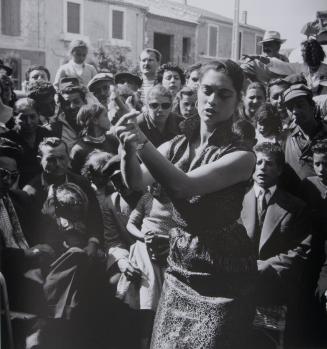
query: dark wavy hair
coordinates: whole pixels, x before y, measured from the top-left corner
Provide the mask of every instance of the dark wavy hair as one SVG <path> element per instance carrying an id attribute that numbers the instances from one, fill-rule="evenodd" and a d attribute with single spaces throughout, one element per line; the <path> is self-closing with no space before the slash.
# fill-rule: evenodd
<path id="1" fill-rule="evenodd" d="M 315 141 L 311 147 L 312 153 L 321 154 L 327 154 L 327 139 L 322 139 L 322 140 Z"/>
<path id="2" fill-rule="evenodd" d="M 180 78 L 182 86 L 183 85 L 184 85 L 186 80 L 184 72 L 179 66 L 172 63 L 167 63 L 160 66 L 157 73 L 157 79 L 158 83 L 162 83 L 163 76 L 165 71 L 172 71 L 177 72 Z"/>
<path id="3" fill-rule="evenodd" d="M 303 51 L 303 59 L 306 64 L 311 67 L 315 67 L 320 66 L 320 65 L 323 61 L 325 59 L 326 55 L 322 47 L 318 41 L 315 39 L 311 38 L 307 40 L 302 42 L 301 44 L 304 50 Z"/>
<path id="4" fill-rule="evenodd" d="M 40 65 L 31 65 L 33 66 L 29 66 L 25 74 L 25 77 L 26 81 L 29 81 L 29 76 L 32 71 L 38 70 L 40 71 L 44 71 L 47 76 L 47 77 L 50 82 L 50 73 L 48 69 L 44 66 Z"/>
<path id="5" fill-rule="evenodd" d="M 231 80 L 239 98 L 240 98 L 243 86 L 244 80 L 244 75 L 243 71 L 238 64 L 233 61 L 229 59 L 220 59 L 222 60 L 217 60 L 209 62 L 203 65 L 200 70 L 200 76 L 199 81 L 201 82 L 205 74 L 210 70 L 212 70 L 225 73 Z"/>
<path id="6" fill-rule="evenodd" d="M 253 149 L 255 153 L 262 153 L 268 156 L 270 156 L 274 158 L 278 166 L 282 169 L 284 166 L 285 162 L 285 158 L 284 153 L 281 146 L 277 144 L 269 142 L 264 142 L 256 145 Z"/>
<path id="7" fill-rule="evenodd" d="M 282 121 L 278 111 L 276 107 L 275 107 L 270 103 L 263 103 L 258 109 L 255 114 L 255 123 L 256 125 L 260 124 L 264 124 L 269 130 L 269 135 L 279 135 L 282 129 Z"/>

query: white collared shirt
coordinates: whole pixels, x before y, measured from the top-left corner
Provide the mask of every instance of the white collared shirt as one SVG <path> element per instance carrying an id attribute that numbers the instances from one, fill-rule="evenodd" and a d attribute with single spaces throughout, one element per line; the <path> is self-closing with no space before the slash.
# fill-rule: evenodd
<path id="1" fill-rule="evenodd" d="M 256 183 L 255 182 L 253 187 L 255 194 L 256 198 L 258 198 L 262 192 L 266 192 L 266 196 L 265 196 L 267 204 L 268 204 L 271 198 L 274 194 L 277 188 L 277 185 L 275 185 L 265 189 L 261 187 Z"/>

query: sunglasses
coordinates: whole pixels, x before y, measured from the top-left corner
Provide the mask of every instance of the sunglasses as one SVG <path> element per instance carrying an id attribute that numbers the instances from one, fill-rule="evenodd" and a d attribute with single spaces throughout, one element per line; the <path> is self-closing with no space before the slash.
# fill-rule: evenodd
<path id="1" fill-rule="evenodd" d="M 158 109 L 160 105 L 162 109 L 165 110 L 169 109 L 171 107 L 171 103 L 160 103 L 162 104 L 156 103 L 150 103 L 149 106 L 152 110 Z"/>
<path id="2" fill-rule="evenodd" d="M 19 172 L 15 170 L 14 171 L 10 171 L 6 169 L 2 168 L 0 168 L 0 178 L 5 179 L 5 180 L 12 179 L 14 181 L 18 178 L 19 174 Z"/>

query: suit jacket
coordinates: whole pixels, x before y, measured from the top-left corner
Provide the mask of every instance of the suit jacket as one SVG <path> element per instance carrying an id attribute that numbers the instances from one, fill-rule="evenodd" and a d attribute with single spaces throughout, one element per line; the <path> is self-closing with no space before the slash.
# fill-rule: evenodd
<path id="1" fill-rule="evenodd" d="M 90 184 L 85 178 L 70 171 L 67 171 L 67 182 L 72 182 L 79 186 L 84 192 L 88 198 L 89 203 L 89 207 L 87 215 L 85 218 L 86 227 L 90 237 L 95 237 L 99 240 L 101 245 L 103 244 L 103 223 L 101 211 L 95 193 Z M 42 181 L 42 175 L 37 175 L 30 183 L 25 186 L 23 190 L 26 191 L 29 196 L 33 198 L 33 203 L 36 208 L 41 211 L 48 194 L 48 187 Z M 48 219 L 43 219 L 42 215 L 39 211 L 40 215 L 38 221 L 39 228 L 38 226 L 40 236 L 47 236 L 43 243 L 50 243 L 48 238 L 51 238 L 52 233 L 50 233 L 51 229 L 46 224 L 50 224 Z M 48 230 L 50 234 L 44 234 Z"/>
<path id="2" fill-rule="evenodd" d="M 258 259 L 262 261 L 273 268 L 278 279 L 289 284 L 291 280 L 299 280 L 302 274 L 305 263 L 309 258 L 311 243 L 311 229 L 310 222 L 305 203 L 299 199 L 286 192 L 281 190 L 277 187 L 276 191 L 269 201 L 261 232 L 258 249 Z M 253 239 L 256 228 L 257 202 L 253 186 L 246 194 L 244 198 L 241 214 L 241 220 L 246 229 L 248 236 Z"/>

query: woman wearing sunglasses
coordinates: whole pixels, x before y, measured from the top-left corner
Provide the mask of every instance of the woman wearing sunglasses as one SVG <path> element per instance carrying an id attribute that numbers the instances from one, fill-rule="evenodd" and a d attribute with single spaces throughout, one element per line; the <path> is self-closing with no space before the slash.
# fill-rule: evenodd
<path id="1" fill-rule="evenodd" d="M 201 68 L 198 92 L 198 121 L 187 119 L 183 123 L 190 123 L 190 127 L 184 128 L 186 134 L 178 136 L 156 149 L 132 120 L 136 113 L 125 114 L 116 127 L 116 133 L 122 143 L 123 149 L 121 167 L 126 182 L 132 189 L 141 189 L 155 180 L 159 182 L 166 191 L 173 204 L 173 216 L 177 228 L 170 230 L 170 250 L 168 258 L 168 267 L 155 321 L 151 345 L 152 349 L 177 347 L 182 348 L 243 348 L 248 346 L 254 311 L 253 290 L 257 274 L 256 256 L 244 227 L 237 222 L 241 210 L 243 197 L 255 165 L 255 156 L 244 143 L 233 141 L 232 132 L 233 117 L 240 101 L 244 77 L 241 68 L 231 60 L 221 60 L 208 63 Z"/>
<path id="2" fill-rule="evenodd" d="M 160 146 L 163 143 L 173 138 L 180 133 L 178 125 L 183 119 L 178 115 L 172 112 L 172 95 L 166 88 L 159 84 L 150 89 L 146 97 L 144 112 L 137 117 L 137 122 L 141 130 L 152 143 L 156 147 Z"/>

